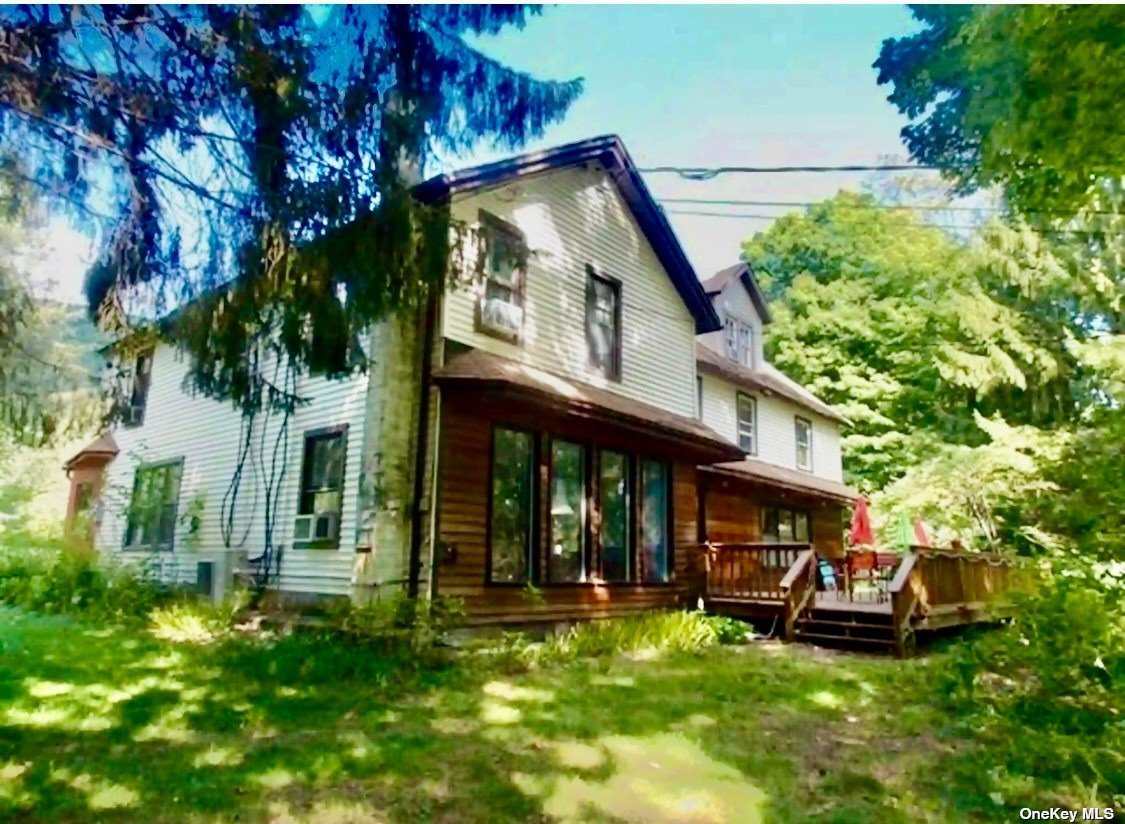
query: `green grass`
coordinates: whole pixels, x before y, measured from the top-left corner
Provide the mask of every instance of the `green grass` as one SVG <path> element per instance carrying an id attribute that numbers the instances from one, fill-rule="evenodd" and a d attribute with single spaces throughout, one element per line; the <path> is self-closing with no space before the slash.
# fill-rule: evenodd
<path id="1" fill-rule="evenodd" d="M 234 640 L 203 646 L 161 640 L 137 629 L 116 629 L 0 608 L 0 820 L 505 822 L 510 821 L 777 822 L 960 821 L 982 815 L 1010 821 L 1014 812 L 958 790 L 957 770 L 965 770 L 967 748 L 950 737 L 936 700 L 919 685 L 942 658 L 910 661 L 828 654 L 797 646 L 718 647 L 698 655 L 669 653 L 654 660 L 607 658 L 510 673 L 472 653 L 456 666 L 409 670 L 339 643 L 298 636 L 269 640 Z"/>

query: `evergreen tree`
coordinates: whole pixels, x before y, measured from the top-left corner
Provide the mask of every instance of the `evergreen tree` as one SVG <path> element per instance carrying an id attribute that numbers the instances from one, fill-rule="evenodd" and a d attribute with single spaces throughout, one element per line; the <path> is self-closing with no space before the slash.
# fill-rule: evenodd
<path id="1" fill-rule="evenodd" d="M 303 372 L 339 376 L 364 363 L 354 343 L 371 324 L 445 284 L 450 229 L 445 208 L 421 208 L 409 195 L 406 162 L 423 166 L 438 152 L 458 152 L 482 142 L 515 148 L 561 117 L 582 89 L 580 81 L 544 82 L 504 66 L 470 45 L 468 38 L 524 25 L 537 6 L 215 6 L 102 4 L 90 6 L 24 5 L 0 10 L 6 41 L 0 53 L 0 139 L 28 162 L 27 178 L 76 216 L 104 222 L 107 243 L 88 281 L 89 302 L 104 324 L 121 333 L 193 300 L 163 331 L 189 351 L 194 387 L 248 409 L 294 402 L 254 368 L 259 356 L 283 356 Z"/>

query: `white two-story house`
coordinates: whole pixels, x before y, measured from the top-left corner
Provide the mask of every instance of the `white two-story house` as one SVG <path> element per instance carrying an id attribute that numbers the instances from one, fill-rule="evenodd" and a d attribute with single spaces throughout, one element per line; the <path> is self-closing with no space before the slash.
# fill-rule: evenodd
<path id="1" fill-rule="evenodd" d="M 839 505 L 851 494 L 841 482 L 836 414 L 761 360 L 761 330 L 769 315 L 749 273 L 700 281 L 619 139 L 609 135 L 436 178 L 416 187 L 419 199 L 448 206 L 455 221 L 472 228 L 477 262 L 416 318 L 387 320 L 371 329 L 369 371 L 343 380 L 296 377 L 291 388 L 306 401 L 289 415 L 269 412 L 248 420 L 225 404 L 184 392 L 185 363 L 172 345 L 160 345 L 133 363 L 133 412 L 111 433 L 116 451 L 104 472 L 96 537 L 100 551 L 144 560 L 164 576 L 219 591 L 234 567 L 251 569 L 267 587 L 297 597 L 364 595 L 397 587 L 462 599 L 472 624 L 517 623 L 612 615 L 682 602 L 702 586 L 704 540 L 817 541 L 829 552 L 840 543 Z"/>
<path id="2" fill-rule="evenodd" d="M 839 428 L 845 421 L 832 408 L 768 363 L 764 355 L 764 332 L 771 320 L 766 300 L 749 267 L 741 263 L 721 270 L 703 283 L 724 328 L 700 336 L 696 344 L 698 406 L 702 422 L 737 443 L 745 454 L 742 460 L 702 467 L 701 499 L 706 518 L 708 540 L 714 543 L 758 542 L 801 545 L 810 543 L 824 556 L 842 555 L 842 512 L 858 495 L 843 483 Z"/>

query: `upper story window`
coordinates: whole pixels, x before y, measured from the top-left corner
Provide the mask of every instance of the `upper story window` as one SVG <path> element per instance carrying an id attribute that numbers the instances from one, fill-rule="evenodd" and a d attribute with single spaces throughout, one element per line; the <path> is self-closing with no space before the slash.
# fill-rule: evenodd
<path id="1" fill-rule="evenodd" d="M 796 464 L 798 468 L 811 471 L 812 467 L 812 421 L 797 416 L 795 420 Z"/>
<path id="2" fill-rule="evenodd" d="M 305 434 L 297 518 L 294 527 L 294 546 L 298 548 L 336 548 L 339 544 L 340 526 L 343 504 L 347 427 L 341 426 L 309 432 Z"/>
<path id="3" fill-rule="evenodd" d="M 621 376 L 621 307 L 620 303 L 621 285 L 619 281 L 596 273 L 591 267 L 587 267 L 586 333 L 589 356 L 588 363 L 590 368 L 613 380 L 619 380 Z"/>
<path id="4" fill-rule="evenodd" d="M 136 354 L 133 364 L 130 378 L 131 382 L 128 399 L 122 415 L 122 424 L 127 427 L 138 426 L 143 424 L 151 380 L 152 363 L 154 353 L 151 349 Z"/>
<path id="5" fill-rule="evenodd" d="M 753 366 L 753 329 L 751 325 L 735 317 L 727 315 L 724 322 L 724 348 L 726 356 L 746 366 Z"/>
<path id="6" fill-rule="evenodd" d="M 183 463 L 181 459 L 154 464 L 142 465 L 136 469 L 130 503 L 127 513 L 125 549 L 167 550 L 172 548 L 173 543 Z"/>
<path id="7" fill-rule="evenodd" d="M 528 251 L 524 236 L 517 228 L 482 210 L 480 214 L 481 254 L 480 268 L 483 286 L 477 313 L 477 330 L 515 342 L 520 339 L 524 319 Z"/>
<path id="8" fill-rule="evenodd" d="M 738 442 L 740 447 L 747 455 L 757 455 L 757 407 L 755 398 L 738 392 L 737 397 L 737 422 Z"/>
<path id="9" fill-rule="evenodd" d="M 697 404 L 696 411 L 697 419 L 701 421 L 703 420 L 703 399 L 704 393 L 702 376 L 697 375 L 696 380 L 696 398 Z"/>

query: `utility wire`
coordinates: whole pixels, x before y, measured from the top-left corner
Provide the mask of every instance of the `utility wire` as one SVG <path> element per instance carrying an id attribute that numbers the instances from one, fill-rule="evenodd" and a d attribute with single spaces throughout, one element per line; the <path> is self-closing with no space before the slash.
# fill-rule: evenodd
<path id="1" fill-rule="evenodd" d="M 993 206 L 964 206 L 924 204 L 862 203 L 834 203 L 830 204 L 833 209 L 847 209 L 862 210 L 869 209 L 941 212 L 949 211 L 970 213 L 979 212 L 1006 214 L 1008 210 Z M 826 204 L 826 201 L 767 200 L 663 197 L 657 198 L 660 203 L 726 206 L 786 207 L 802 207 L 807 208 Z M 1073 216 L 1072 212 L 1063 211 L 1035 210 L 1028 214 Z M 1121 216 L 1122 212 L 1107 210 L 1085 212 L 1088 214 L 1110 216 Z"/>
<path id="2" fill-rule="evenodd" d="M 766 167 L 744 166 L 694 167 L 664 166 L 641 168 L 638 171 L 644 174 L 675 174 L 687 179 L 696 180 L 709 180 L 722 174 L 766 174 L 789 173 L 821 173 L 903 171 L 940 171 L 940 167 L 927 165 L 905 164 L 889 164 L 883 165 L 802 166 L 784 166 Z"/>

